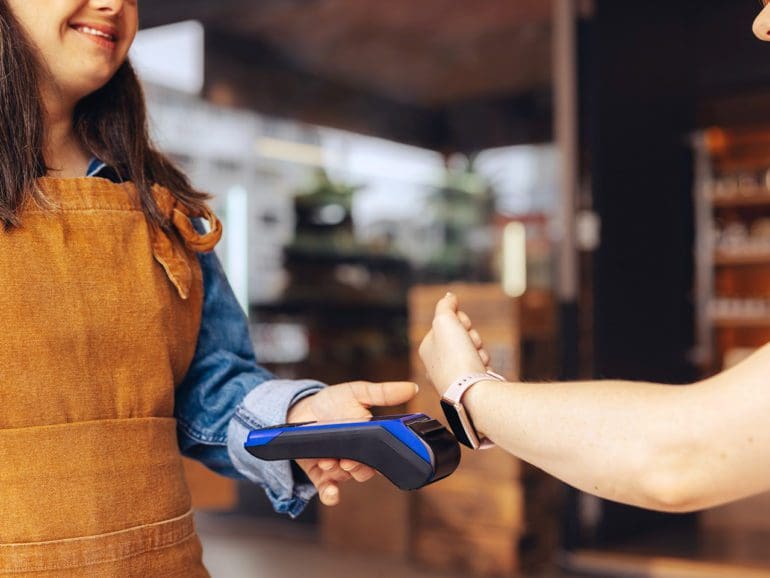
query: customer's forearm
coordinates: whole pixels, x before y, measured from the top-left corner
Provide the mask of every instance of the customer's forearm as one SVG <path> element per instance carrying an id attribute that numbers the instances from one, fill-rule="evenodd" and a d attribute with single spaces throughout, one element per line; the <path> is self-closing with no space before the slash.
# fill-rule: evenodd
<path id="1" fill-rule="evenodd" d="M 465 394 L 464 403 L 477 428 L 504 449 L 579 488 L 606 498 L 658 510 L 685 511 L 700 509 L 770 491 L 767 467 L 770 462 L 770 343 L 733 368 L 691 386 L 676 386 L 612 381 L 559 384 L 524 384 L 480 381 Z M 470 322 L 459 317 L 457 298 L 449 294 L 438 302 L 432 328 L 420 345 L 420 355 L 439 394 L 443 394 L 457 376 L 483 371 L 480 336 L 469 331 Z"/>
<path id="2" fill-rule="evenodd" d="M 503 448 L 574 486 L 602 497 L 649 508 L 674 511 L 691 509 L 700 505 L 692 503 L 692 496 L 698 485 L 696 480 L 687 480 L 688 475 L 698 476 L 700 470 L 688 462 L 703 454 L 699 445 L 703 443 L 698 422 L 687 419 L 688 394 L 693 386 L 680 387 L 613 381 L 560 384 L 530 384 L 490 382 L 477 383 L 468 393 L 465 400 L 476 427 Z"/>

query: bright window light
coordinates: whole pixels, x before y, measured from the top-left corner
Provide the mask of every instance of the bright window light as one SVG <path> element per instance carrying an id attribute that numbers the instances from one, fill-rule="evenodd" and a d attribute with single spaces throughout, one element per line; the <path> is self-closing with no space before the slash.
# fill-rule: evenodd
<path id="1" fill-rule="evenodd" d="M 141 78 L 147 82 L 193 94 L 200 94 L 204 80 L 204 28 L 200 22 L 190 20 L 169 25 L 150 28 L 139 31 L 130 53 L 131 60 Z"/>

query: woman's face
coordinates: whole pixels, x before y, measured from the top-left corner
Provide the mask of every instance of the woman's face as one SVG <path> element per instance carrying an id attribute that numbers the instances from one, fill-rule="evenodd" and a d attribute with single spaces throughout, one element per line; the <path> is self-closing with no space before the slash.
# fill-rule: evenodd
<path id="1" fill-rule="evenodd" d="M 755 20 L 753 26 L 753 33 L 761 40 L 766 41 L 770 41 L 770 0 L 762 0 L 763 8 L 762 10 Z"/>
<path id="2" fill-rule="evenodd" d="M 61 96 L 77 101 L 105 85 L 115 73 L 125 60 L 138 28 L 138 11 L 137 0 L 7 0 L 11 9 L 37 47 L 51 76 L 51 80 Z"/>

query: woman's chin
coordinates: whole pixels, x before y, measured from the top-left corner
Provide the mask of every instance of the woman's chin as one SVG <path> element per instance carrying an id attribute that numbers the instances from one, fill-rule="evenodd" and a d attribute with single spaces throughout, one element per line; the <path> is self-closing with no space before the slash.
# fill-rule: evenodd
<path id="1" fill-rule="evenodd" d="M 78 101 L 99 90 L 107 84 L 114 74 L 112 72 L 109 74 L 92 74 L 87 76 L 83 75 L 78 78 L 78 82 L 73 82 L 74 78 L 69 78 L 66 84 L 63 83 L 59 85 L 63 95 L 67 95 L 77 101 Z"/>

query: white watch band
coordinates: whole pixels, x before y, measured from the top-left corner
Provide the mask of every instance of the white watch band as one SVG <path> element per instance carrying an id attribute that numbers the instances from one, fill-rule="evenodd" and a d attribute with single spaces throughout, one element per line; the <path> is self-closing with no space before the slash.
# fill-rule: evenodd
<path id="1" fill-rule="evenodd" d="M 452 383 L 443 395 L 444 398 L 456 403 L 462 403 L 462 398 L 467 390 L 478 382 L 492 379 L 498 381 L 506 381 L 503 377 L 491 371 L 484 373 L 475 373 L 466 375 L 458 379 Z"/>
<path id="2" fill-rule="evenodd" d="M 491 380 L 500 381 L 505 381 L 505 378 L 494 372 L 488 371 L 484 373 L 475 373 L 466 375 L 458 379 L 451 384 L 442 397 L 449 402 L 462 405 L 462 399 L 465 394 L 472 386 L 481 381 L 487 381 Z M 495 445 L 492 441 L 487 438 L 479 438 L 480 445 L 478 449 L 489 449 Z"/>

